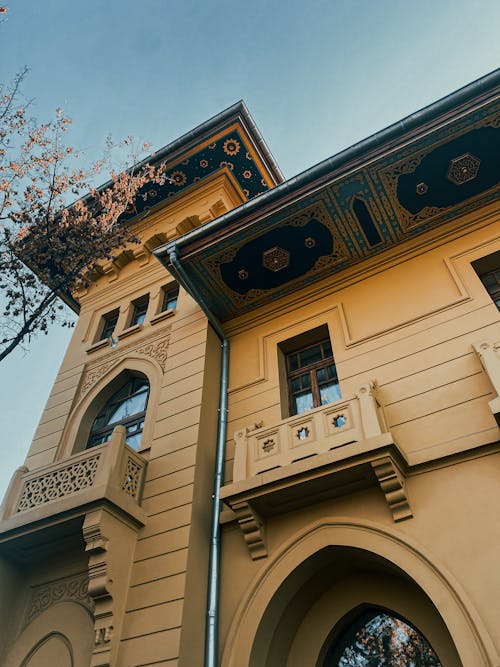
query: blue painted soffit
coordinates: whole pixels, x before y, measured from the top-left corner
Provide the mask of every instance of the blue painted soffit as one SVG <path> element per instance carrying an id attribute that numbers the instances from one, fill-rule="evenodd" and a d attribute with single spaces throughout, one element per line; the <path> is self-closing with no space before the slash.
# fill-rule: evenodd
<path id="1" fill-rule="evenodd" d="M 315 167 L 231 212 L 158 249 L 155 253 L 173 274 L 168 257 L 175 245 L 185 269 L 214 314 L 223 322 L 245 313 L 380 253 L 393 246 L 498 199 L 500 187 L 500 74 L 499 70 L 490 75 Z"/>
<path id="2" fill-rule="evenodd" d="M 238 102 L 154 154 L 142 163 L 150 162 L 155 164 L 165 162 L 167 166 L 166 174 L 167 178 L 163 185 L 146 186 L 141 194 L 147 193 L 147 200 L 138 195 L 133 209 L 121 218 L 121 222 L 126 222 L 177 197 L 182 196 L 202 183 L 209 177 L 225 171 L 239 190 L 243 201 L 247 201 L 271 189 L 284 179 L 244 103 Z"/>

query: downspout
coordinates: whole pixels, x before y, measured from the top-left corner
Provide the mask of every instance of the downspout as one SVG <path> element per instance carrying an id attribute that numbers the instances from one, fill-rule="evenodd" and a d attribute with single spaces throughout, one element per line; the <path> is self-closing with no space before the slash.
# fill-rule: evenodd
<path id="1" fill-rule="evenodd" d="M 216 452 L 212 501 L 212 513 L 209 560 L 206 623 L 205 628 L 205 654 L 204 667 L 217 667 L 219 611 L 220 548 L 221 539 L 220 520 L 220 490 L 223 483 L 227 424 L 228 383 L 229 363 L 229 342 L 216 318 L 206 305 L 202 296 L 187 274 L 178 257 L 178 250 L 175 243 L 169 254 L 169 260 L 177 275 L 179 281 L 200 306 L 220 341 L 222 350 Z"/>

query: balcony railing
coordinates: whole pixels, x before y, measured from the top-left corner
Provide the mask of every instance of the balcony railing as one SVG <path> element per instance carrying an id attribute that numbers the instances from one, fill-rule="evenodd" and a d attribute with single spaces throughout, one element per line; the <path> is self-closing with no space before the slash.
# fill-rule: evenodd
<path id="1" fill-rule="evenodd" d="M 85 506 L 95 501 L 106 498 L 134 515 L 139 509 L 147 462 L 143 457 L 125 444 L 125 428 L 120 426 L 115 429 L 109 442 L 74 455 L 68 459 L 62 460 L 30 472 L 24 467 L 17 470 L 13 477 L 0 510 L 0 534 L 10 529 Z"/>
<path id="2" fill-rule="evenodd" d="M 341 447 L 350 443 L 363 441 L 371 437 L 380 435 L 387 430 L 382 408 L 377 398 L 376 388 L 373 383 L 366 383 L 361 386 L 354 398 L 329 404 L 300 415 L 291 417 L 271 426 L 254 430 L 242 429 L 235 433 L 235 452 L 233 482 L 243 480 L 266 471 Z"/>
<path id="3" fill-rule="evenodd" d="M 375 383 L 364 383 L 352 398 L 329 404 L 265 427 L 254 429 L 243 428 L 235 434 L 235 455 L 232 482 L 221 488 L 221 500 L 233 511 L 230 516 L 221 517 L 221 521 L 234 518 L 238 521 L 252 559 L 267 557 L 266 530 L 266 517 L 302 507 L 309 504 L 362 490 L 374 485 L 379 486 L 395 522 L 412 518 L 412 512 L 404 483 L 409 462 L 388 431 Z"/>

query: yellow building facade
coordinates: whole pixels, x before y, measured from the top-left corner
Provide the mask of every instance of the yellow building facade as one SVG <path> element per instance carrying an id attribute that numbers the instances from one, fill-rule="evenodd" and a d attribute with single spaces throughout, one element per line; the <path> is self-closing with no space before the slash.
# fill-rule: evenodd
<path id="1" fill-rule="evenodd" d="M 128 223 L 141 241 L 106 263 L 87 291 L 72 295 L 79 310 L 78 322 L 24 466 L 14 474 L 0 513 L 0 664 L 9 667 L 195 667 L 320 667 L 379 664 L 496 667 L 500 666 L 500 551 L 497 500 L 500 480 L 500 163 L 500 75 L 497 71 L 285 182 L 245 106 L 240 102 L 168 146 L 156 156 L 168 164 L 168 180 L 131 214 Z M 355 645 L 362 637 L 366 653 L 355 658 Z"/>

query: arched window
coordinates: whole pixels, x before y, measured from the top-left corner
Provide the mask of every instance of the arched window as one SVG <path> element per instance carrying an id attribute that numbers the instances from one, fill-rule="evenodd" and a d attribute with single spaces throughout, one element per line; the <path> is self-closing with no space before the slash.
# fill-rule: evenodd
<path id="1" fill-rule="evenodd" d="M 359 615 L 345 630 L 338 635 L 330 646 L 323 663 L 324 667 L 440 667 L 440 661 L 431 646 L 419 631 L 407 622 L 390 612 L 380 609 L 372 608 Z"/>
<path id="2" fill-rule="evenodd" d="M 95 419 L 92 425 L 86 447 L 87 449 L 101 444 L 108 441 L 114 428 L 118 425 L 124 425 L 126 429 L 126 441 L 128 445 L 137 450 L 140 444 L 149 394 L 149 382 L 143 376 L 133 376 L 117 391 L 110 397 Z"/>

